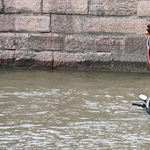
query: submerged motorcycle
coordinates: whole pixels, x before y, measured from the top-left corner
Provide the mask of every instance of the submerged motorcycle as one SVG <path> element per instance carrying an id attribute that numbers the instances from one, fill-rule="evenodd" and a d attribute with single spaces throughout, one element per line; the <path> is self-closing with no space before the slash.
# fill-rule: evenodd
<path id="1" fill-rule="evenodd" d="M 132 105 L 140 106 L 141 107 L 146 108 L 146 111 L 149 115 L 150 113 L 150 96 L 149 98 L 145 95 L 143 94 L 141 94 L 137 97 L 140 97 L 138 98 L 145 102 L 145 104 L 142 104 L 132 103 Z"/>

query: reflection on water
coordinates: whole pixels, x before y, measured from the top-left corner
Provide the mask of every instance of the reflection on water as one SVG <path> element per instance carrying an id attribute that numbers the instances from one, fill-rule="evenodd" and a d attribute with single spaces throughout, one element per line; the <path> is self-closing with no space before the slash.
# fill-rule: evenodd
<path id="1" fill-rule="evenodd" d="M 149 94 L 150 88 L 150 74 L 117 73 L 96 71 L 58 70 L 51 71 L 39 70 L 13 70 L 7 69 L 5 70 L 0 70 L 0 134 L 0 149 L 62 149 L 62 150 L 77 149 L 81 150 L 88 149 L 143 149 L 141 148 L 148 149 L 150 141 L 150 115 L 146 114 L 144 109 L 131 105 L 132 101 L 142 103 L 137 97 L 139 93 Z"/>

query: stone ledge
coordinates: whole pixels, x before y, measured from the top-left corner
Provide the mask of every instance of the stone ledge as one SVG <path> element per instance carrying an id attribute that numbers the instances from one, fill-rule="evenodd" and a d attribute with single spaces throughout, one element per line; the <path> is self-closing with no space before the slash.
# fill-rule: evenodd
<path id="1" fill-rule="evenodd" d="M 45 51 L 39 52 L 20 50 L 4 50 L 6 51 L 1 50 L 0 53 L 0 67 L 18 67 L 37 68 L 41 68 L 54 69 L 58 68 L 58 69 L 63 68 L 67 68 L 88 69 L 98 69 L 120 71 L 126 71 L 137 72 L 135 71 L 142 72 L 146 72 L 148 71 L 147 58 L 145 55 L 136 54 L 123 54 L 103 52 L 95 53 L 92 52 L 88 53 L 67 53 L 59 52 Z"/>
<path id="2" fill-rule="evenodd" d="M 148 69 L 148 67 L 147 62 L 127 62 L 113 61 L 111 64 L 111 69 L 112 71 L 116 71 L 131 72 L 149 72 Z"/>
<path id="3" fill-rule="evenodd" d="M 64 62 L 71 61 L 81 62 L 86 61 L 93 61 L 95 62 L 100 61 L 109 62 L 111 59 L 111 53 L 107 52 L 103 52 L 93 53 L 94 52 L 86 53 L 66 53 L 58 52 L 54 52 L 54 62 L 57 61 L 63 62 L 64 60 Z"/>
<path id="4" fill-rule="evenodd" d="M 15 66 L 18 67 L 25 67 L 40 68 L 53 68 L 52 63 L 53 58 L 52 57 L 52 52 L 42 51 L 44 52 L 40 52 L 24 51 L 16 50 L 15 53 Z"/>
<path id="5" fill-rule="evenodd" d="M 6 51 L 0 50 L 0 67 L 13 67 L 14 61 L 14 53 L 15 55 L 14 50 L 9 51 L 11 50 L 4 50 Z"/>
<path id="6" fill-rule="evenodd" d="M 58 52 L 54 52 L 54 57 L 53 68 L 57 69 L 64 68 L 89 69 L 99 69 L 106 70 L 117 71 L 138 72 L 148 72 L 147 61 L 147 59 L 145 55 L 134 55 L 122 54 L 118 54 L 112 53 L 114 54 L 103 52 L 98 54 L 92 53 L 85 54 L 79 53 L 70 53 L 72 54 Z"/>
<path id="7" fill-rule="evenodd" d="M 91 53 L 93 52 L 87 53 L 68 53 L 54 52 L 54 59 L 53 66 L 54 64 L 53 68 L 87 68 L 85 69 L 94 68 L 108 68 L 108 64 L 110 63 L 111 59 L 111 54 L 109 53 L 104 52 L 100 53 Z"/>
<path id="8" fill-rule="evenodd" d="M 116 61 L 125 62 L 130 62 L 132 63 L 137 62 L 135 63 L 140 62 L 138 63 L 142 62 L 147 63 L 147 55 L 135 54 L 120 53 L 112 53 L 112 60 L 118 62 Z"/>
<path id="9" fill-rule="evenodd" d="M 13 50 L 0 50 L 0 59 L 6 59 L 4 60 L 9 59 L 13 59 L 15 55 L 15 51 Z"/>

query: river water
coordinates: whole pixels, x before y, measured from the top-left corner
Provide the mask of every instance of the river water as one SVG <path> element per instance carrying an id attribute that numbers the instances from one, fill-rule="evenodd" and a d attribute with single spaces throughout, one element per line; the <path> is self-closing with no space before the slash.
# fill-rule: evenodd
<path id="1" fill-rule="evenodd" d="M 132 102 L 143 103 L 142 101 L 138 99 L 138 94 L 142 93 L 148 95 L 150 92 L 150 74 L 134 73 L 104 72 L 100 71 L 66 70 L 32 70 L 10 69 L 1 69 L 0 73 L 0 149 L 3 150 L 7 149 L 14 150 L 28 149 L 45 150 L 54 150 L 58 149 L 65 150 L 71 150 L 75 149 L 82 150 L 100 149 L 104 150 L 113 149 L 149 149 L 150 145 L 150 115 L 147 114 L 143 108 L 131 105 Z"/>

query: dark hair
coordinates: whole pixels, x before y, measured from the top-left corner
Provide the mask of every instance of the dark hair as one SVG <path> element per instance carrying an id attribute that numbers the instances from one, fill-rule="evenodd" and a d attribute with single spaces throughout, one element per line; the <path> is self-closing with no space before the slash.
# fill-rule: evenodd
<path id="1" fill-rule="evenodd" d="M 150 27 L 150 25 L 147 25 L 147 27 Z"/>

